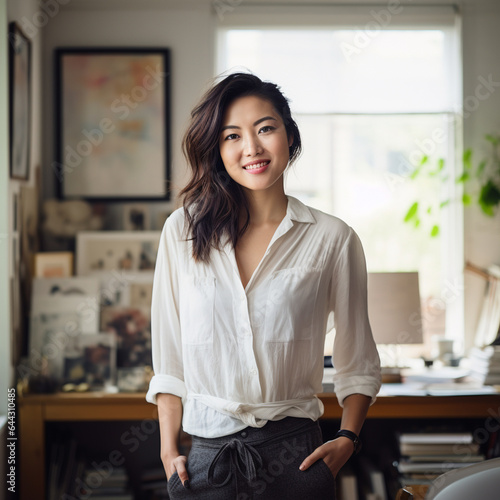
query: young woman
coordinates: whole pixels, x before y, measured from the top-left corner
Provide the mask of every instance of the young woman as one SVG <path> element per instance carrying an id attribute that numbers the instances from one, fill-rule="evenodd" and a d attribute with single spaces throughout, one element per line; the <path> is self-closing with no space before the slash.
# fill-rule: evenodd
<path id="1" fill-rule="evenodd" d="M 153 287 L 152 322 L 154 375 L 146 399 L 158 405 L 161 440 L 161 456 L 168 480 L 170 499 L 330 499 L 335 498 L 335 476 L 356 449 L 362 424 L 380 386 L 379 360 L 368 320 L 366 298 L 366 268 L 362 246 L 355 232 L 340 219 L 307 206 L 284 192 L 283 173 L 301 152 L 300 134 L 285 97 L 275 85 L 250 74 L 234 73 L 211 88 L 194 111 L 183 145 L 193 176 L 181 193 L 184 205 L 168 217 L 161 235 Z M 322 392 L 323 348 L 331 311 L 337 328 L 334 344 L 335 391 L 343 410 L 340 432 L 335 439 L 324 444 L 318 422 L 324 407 L 315 394 Z M 178 442 L 181 427 L 192 436 L 192 447 L 188 457 L 180 456 Z"/>

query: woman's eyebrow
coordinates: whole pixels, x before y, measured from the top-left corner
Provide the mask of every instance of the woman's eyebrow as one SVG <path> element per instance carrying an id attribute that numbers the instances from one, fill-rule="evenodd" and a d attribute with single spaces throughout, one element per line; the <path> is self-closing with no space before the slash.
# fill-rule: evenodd
<path id="1" fill-rule="evenodd" d="M 257 120 L 257 121 L 253 123 L 253 126 L 256 126 L 262 122 L 268 120 L 272 120 L 277 121 L 277 119 L 271 116 L 267 116 Z M 227 125 L 223 127 L 222 126 L 221 132 L 222 132 L 228 129 L 240 129 L 241 127 L 233 125 Z"/>

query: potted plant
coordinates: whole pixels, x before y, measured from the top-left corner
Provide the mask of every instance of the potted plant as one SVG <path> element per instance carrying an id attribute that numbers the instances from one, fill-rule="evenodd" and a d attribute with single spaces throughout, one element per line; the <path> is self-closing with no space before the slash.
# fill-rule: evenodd
<path id="1" fill-rule="evenodd" d="M 469 148 L 463 153 L 463 170 L 461 175 L 457 178 L 456 182 L 464 185 L 464 191 L 462 197 L 462 203 L 467 206 L 477 202 L 484 214 L 493 217 L 500 203 L 500 133 L 496 134 L 487 134 L 484 139 L 489 142 L 491 147 L 491 154 L 475 166 L 473 160 L 473 151 Z M 426 176 L 440 179 L 444 183 L 449 178 L 445 168 L 445 159 L 439 158 L 434 166 L 426 154 L 410 176 L 411 180 Z M 417 200 L 412 203 L 405 215 L 404 222 L 411 224 L 416 228 L 420 227 L 422 217 L 426 216 L 436 218 L 436 207 L 422 203 Z M 430 236 L 435 237 L 439 235 L 440 229 L 436 219 L 431 225 Z M 476 192 L 467 192 L 468 181 L 477 180 L 479 188 Z M 446 206 L 451 200 L 445 199 L 439 202 L 439 208 Z"/>

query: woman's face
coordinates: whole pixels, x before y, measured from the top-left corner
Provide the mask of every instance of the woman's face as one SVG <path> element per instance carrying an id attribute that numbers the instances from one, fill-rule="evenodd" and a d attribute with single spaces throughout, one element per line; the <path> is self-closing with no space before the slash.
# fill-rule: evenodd
<path id="1" fill-rule="evenodd" d="M 225 167 L 230 177 L 244 188 L 254 191 L 270 189 L 274 186 L 283 188 L 283 179 L 282 175 L 288 165 L 289 157 L 289 147 L 293 141 L 293 137 L 288 138 L 285 126 L 282 119 L 269 101 L 256 96 L 247 96 L 236 99 L 229 105 L 223 118 L 222 127 L 219 139 L 220 154 Z"/>

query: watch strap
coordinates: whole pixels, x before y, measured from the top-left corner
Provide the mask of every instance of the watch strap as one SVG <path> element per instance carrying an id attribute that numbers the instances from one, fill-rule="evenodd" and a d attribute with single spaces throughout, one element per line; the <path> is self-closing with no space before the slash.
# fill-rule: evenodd
<path id="1" fill-rule="evenodd" d="M 361 445 L 361 442 L 359 438 L 354 432 L 345 429 L 341 429 L 335 434 L 335 439 L 339 437 L 345 437 L 353 441 L 354 447 L 354 453 L 358 453 L 360 449 Z"/>

